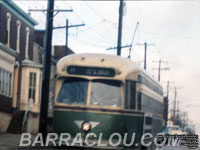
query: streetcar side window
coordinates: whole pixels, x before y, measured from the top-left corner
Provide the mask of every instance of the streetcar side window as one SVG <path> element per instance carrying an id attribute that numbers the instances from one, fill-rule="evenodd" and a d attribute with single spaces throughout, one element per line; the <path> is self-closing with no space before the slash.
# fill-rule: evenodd
<path id="1" fill-rule="evenodd" d="M 130 81 L 126 80 L 125 87 L 125 109 L 129 109 L 129 82 Z"/>
<path id="2" fill-rule="evenodd" d="M 140 93 L 142 92 L 138 93 L 138 104 L 137 102 L 138 106 L 137 104 L 138 110 L 140 110 L 142 109 L 142 104 L 141 106 L 142 102 L 142 93 Z"/>
<path id="3" fill-rule="evenodd" d="M 130 81 L 130 109 L 135 109 L 136 108 L 135 104 L 136 104 L 135 98 L 136 90 L 136 82 L 134 81 Z"/>
<path id="4" fill-rule="evenodd" d="M 66 80 L 65 80 L 62 85 L 59 92 L 57 99 L 57 101 L 61 103 L 74 104 L 86 104 L 87 96 L 88 87 L 88 83 L 89 81 L 84 79 L 74 78 L 70 78 Z"/>
<path id="5" fill-rule="evenodd" d="M 135 99 L 136 91 L 136 82 L 134 81 L 126 80 L 126 84 L 125 95 L 125 109 L 136 109 L 136 99 L 135 101 L 136 97 Z"/>

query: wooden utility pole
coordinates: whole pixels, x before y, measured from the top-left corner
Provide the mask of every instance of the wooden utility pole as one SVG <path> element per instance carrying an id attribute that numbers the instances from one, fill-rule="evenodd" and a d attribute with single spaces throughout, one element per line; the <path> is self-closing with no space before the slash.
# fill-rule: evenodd
<path id="1" fill-rule="evenodd" d="M 175 86 L 175 92 L 174 99 L 174 103 L 173 116 L 173 122 L 175 126 L 176 120 L 176 102 L 177 94 L 177 90 Z"/>
<path id="2" fill-rule="evenodd" d="M 39 128 L 39 132 L 42 133 L 43 138 L 44 142 L 46 141 L 47 131 L 47 123 L 48 111 L 49 93 L 49 86 L 51 65 L 51 56 L 52 38 L 53 21 L 54 5 L 54 0 L 49 0 L 48 3 L 48 7 L 46 21 L 46 31 L 45 36 L 44 55 L 44 59 L 43 72 L 42 89 L 42 93 L 40 109 L 40 113 Z"/>
<path id="3" fill-rule="evenodd" d="M 177 105 L 176 107 L 177 99 L 177 89 L 181 89 L 181 87 L 176 87 L 172 88 L 174 89 L 174 104 L 173 108 L 174 106 L 173 111 L 173 123 L 175 126 L 176 121 L 176 117 Z"/>
<path id="4" fill-rule="evenodd" d="M 122 31 L 123 17 L 123 5 L 124 1 L 122 0 L 120 0 L 119 15 L 118 29 L 118 33 L 117 48 L 117 55 L 121 56 L 121 47 L 122 35 Z"/>
<path id="5" fill-rule="evenodd" d="M 69 28 L 76 27 L 85 26 L 85 24 L 72 25 L 68 25 L 69 23 L 67 22 L 69 22 L 67 18 L 66 20 L 66 26 L 62 26 L 52 28 L 54 29 L 59 29 L 66 28 L 66 38 L 65 51 L 65 55 L 68 55 L 68 32 Z"/>
<path id="6" fill-rule="evenodd" d="M 167 94 L 168 95 L 164 96 L 164 109 L 163 113 L 165 113 L 163 115 L 165 123 L 166 126 L 168 121 L 168 117 L 169 103 L 169 91 L 170 83 L 174 83 L 171 81 L 172 82 L 168 81 L 164 83 L 167 83 Z"/>
<path id="7" fill-rule="evenodd" d="M 170 70 L 170 68 L 165 67 L 167 68 L 161 68 L 161 64 L 164 63 L 168 63 L 164 61 L 162 61 L 161 59 L 158 61 L 152 61 L 154 62 L 158 62 L 159 63 L 159 67 L 157 68 L 152 68 L 158 70 L 158 82 L 160 82 L 160 81 L 161 76 L 160 78 L 161 70 Z"/>
<path id="8" fill-rule="evenodd" d="M 137 45 L 140 45 L 138 46 L 143 45 L 144 45 L 144 68 L 146 71 L 147 67 L 147 46 L 154 46 L 156 44 L 151 43 L 153 44 L 147 44 L 147 42 L 143 42 L 145 43 L 143 44 L 138 43 Z"/>
<path id="9" fill-rule="evenodd" d="M 66 28 L 66 39 L 65 52 L 66 56 L 68 53 L 67 49 L 68 51 L 68 20 L 66 20 L 66 26 L 62 27 L 53 27 L 53 29 Z M 73 12 L 73 10 L 71 9 L 55 9 L 51 11 L 55 12 L 55 14 L 53 14 L 53 18 L 54 17 L 60 12 Z M 41 12 L 45 12 L 49 10 L 46 9 L 30 9 L 27 11 L 32 12 L 39 12 L 37 11 Z"/>

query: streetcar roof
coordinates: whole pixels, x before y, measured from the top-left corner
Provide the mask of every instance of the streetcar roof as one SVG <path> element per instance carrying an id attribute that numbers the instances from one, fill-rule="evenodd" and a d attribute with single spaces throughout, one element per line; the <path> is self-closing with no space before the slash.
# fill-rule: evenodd
<path id="1" fill-rule="evenodd" d="M 122 56 L 117 56 L 105 54 L 84 53 L 83 53 L 79 54 L 72 54 L 64 57 L 58 61 L 57 68 L 57 73 L 59 74 L 63 74 L 63 71 L 66 72 L 66 67 L 70 65 L 84 66 L 101 67 L 109 68 L 113 68 L 118 72 L 120 72 L 119 76 L 118 74 L 118 79 L 125 79 L 129 74 L 134 73 L 141 72 L 152 79 L 153 80 L 159 85 L 161 85 L 156 81 L 143 69 L 136 64 L 136 63 L 129 59 L 121 57 Z"/>

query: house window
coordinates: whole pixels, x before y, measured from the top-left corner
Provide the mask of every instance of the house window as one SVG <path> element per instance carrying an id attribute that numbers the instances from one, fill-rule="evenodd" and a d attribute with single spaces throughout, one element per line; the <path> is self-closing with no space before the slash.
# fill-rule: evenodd
<path id="1" fill-rule="evenodd" d="M 30 74 L 29 79 L 29 92 L 28 99 L 31 99 L 32 97 L 34 103 L 35 101 L 36 87 L 36 73 L 32 72 L 30 72 L 29 76 Z"/>
<path id="2" fill-rule="evenodd" d="M 12 93 L 11 91 L 12 87 L 12 73 L 9 72 L 1 68 L 0 69 L 0 94 L 7 96 L 8 96 L 10 97 Z"/>
<path id="3" fill-rule="evenodd" d="M 29 59 L 27 58 L 29 58 L 28 54 L 29 42 L 29 38 L 30 30 L 27 26 L 26 28 L 26 39 L 25 52 L 25 58 Z"/>
<path id="4" fill-rule="evenodd" d="M 11 95 L 11 87 L 12 83 L 11 85 L 12 78 L 12 75 L 13 74 L 9 73 L 9 78 L 8 91 L 8 95 Z"/>
<path id="5" fill-rule="evenodd" d="M 12 14 L 8 13 L 6 15 L 7 20 L 6 31 L 6 42 L 8 47 L 10 47 L 10 25 L 11 19 L 11 15 Z"/>
<path id="6" fill-rule="evenodd" d="M 6 71 L 2 70 L 2 94 L 5 94 L 5 72 Z"/>
<path id="7" fill-rule="evenodd" d="M 19 52 L 20 50 L 20 33 L 21 23 L 18 19 L 16 25 L 17 23 L 17 31 L 16 44 L 16 51 Z"/>

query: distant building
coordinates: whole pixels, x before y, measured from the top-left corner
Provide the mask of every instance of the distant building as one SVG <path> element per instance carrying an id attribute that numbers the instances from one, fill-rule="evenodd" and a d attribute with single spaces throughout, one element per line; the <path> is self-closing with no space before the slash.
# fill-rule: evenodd
<path id="1" fill-rule="evenodd" d="M 45 30 L 35 30 L 34 26 L 38 23 L 15 4 L 9 0 L 1 0 L 0 3 L 0 70 L 0 132 L 22 132 L 17 130 L 21 130 L 24 116 L 24 112 L 27 111 L 29 105 L 32 100 L 33 102 L 32 107 L 30 111 L 27 123 L 26 128 L 28 132 L 37 132 L 38 128 L 39 115 L 40 107 L 41 96 L 42 74 L 42 66 L 44 59 L 43 54 L 44 40 Z M 53 90 L 55 84 L 52 84 L 54 81 L 56 63 L 60 58 L 64 56 L 64 46 L 55 46 L 52 51 L 53 56 L 52 57 L 51 88 L 50 97 L 50 107 L 53 103 L 54 94 Z"/>

